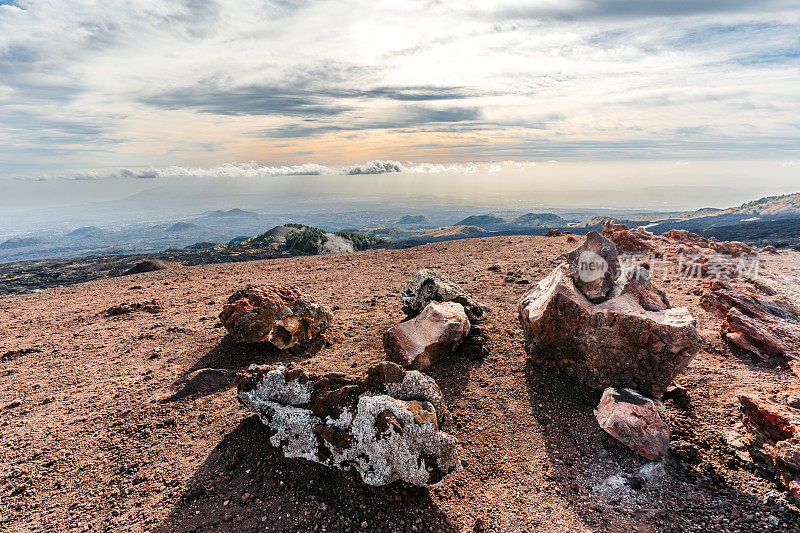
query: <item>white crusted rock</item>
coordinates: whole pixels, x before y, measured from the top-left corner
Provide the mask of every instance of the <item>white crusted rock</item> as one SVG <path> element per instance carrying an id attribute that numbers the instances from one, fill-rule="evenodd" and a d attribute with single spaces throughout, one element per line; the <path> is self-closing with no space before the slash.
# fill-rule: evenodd
<path id="1" fill-rule="evenodd" d="M 349 377 L 342 374 L 332 373 L 317 377 L 298 369 L 253 366 L 237 376 L 240 401 L 257 415 L 271 430 L 270 444 L 281 449 L 285 456 L 303 458 L 341 469 L 355 469 L 368 485 L 383 485 L 398 481 L 424 486 L 440 484 L 461 469 L 457 451 L 457 440 L 440 429 L 448 426 L 451 420 L 438 387 L 432 378 L 415 371 L 405 371 L 396 364 L 384 362 L 370 368 L 364 377 Z"/>

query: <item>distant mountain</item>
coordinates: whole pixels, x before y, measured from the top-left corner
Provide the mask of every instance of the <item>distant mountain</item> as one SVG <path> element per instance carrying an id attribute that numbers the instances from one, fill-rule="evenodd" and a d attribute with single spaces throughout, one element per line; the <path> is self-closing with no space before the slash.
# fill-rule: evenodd
<path id="1" fill-rule="evenodd" d="M 257 213 L 236 208 L 229 210 L 217 210 L 204 213 L 200 216 L 207 218 L 237 218 L 258 217 L 262 216 Z"/>
<path id="2" fill-rule="evenodd" d="M 200 227 L 196 224 L 188 222 L 177 222 L 168 228 L 167 232 L 174 233 L 178 233 L 193 230 Z"/>
<path id="3" fill-rule="evenodd" d="M 13 237 L 1 243 L 0 244 L 0 249 L 12 249 L 36 246 L 46 244 L 50 242 L 45 239 L 34 237 Z"/>
<path id="4" fill-rule="evenodd" d="M 718 208 L 702 208 L 697 210 L 690 212 L 685 215 L 687 217 L 692 217 L 690 218 L 715 215 L 725 210 Z"/>
<path id="5" fill-rule="evenodd" d="M 84 226 L 76 229 L 66 234 L 66 237 L 75 237 L 80 238 L 97 237 L 102 236 L 105 232 L 96 226 Z"/>
<path id="6" fill-rule="evenodd" d="M 476 226 L 481 228 L 497 226 L 506 223 L 505 219 L 489 214 L 477 215 L 470 216 L 456 223 L 454 226 Z"/>
<path id="7" fill-rule="evenodd" d="M 513 219 L 506 223 L 510 226 L 525 227 L 565 227 L 569 225 L 567 220 L 557 215 L 550 213 L 528 213 Z"/>
<path id="8" fill-rule="evenodd" d="M 784 216 L 795 216 L 800 215 L 800 193 L 787 194 L 787 195 L 767 197 L 743 204 L 741 206 L 721 211 L 717 214 L 757 215 L 762 216 L 775 215 Z"/>
<path id="9" fill-rule="evenodd" d="M 222 247 L 221 243 L 215 242 L 201 241 L 203 242 L 198 242 L 185 247 L 184 249 L 194 251 L 205 250 L 209 250 L 217 248 Z"/>
<path id="10" fill-rule="evenodd" d="M 422 215 L 406 215 L 395 221 L 395 225 L 428 225 L 432 223 L 428 218 Z"/>

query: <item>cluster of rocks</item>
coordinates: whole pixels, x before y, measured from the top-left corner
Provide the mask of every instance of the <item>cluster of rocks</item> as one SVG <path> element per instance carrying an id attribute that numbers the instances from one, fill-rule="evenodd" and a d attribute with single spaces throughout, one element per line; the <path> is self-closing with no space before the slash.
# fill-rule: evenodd
<path id="1" fill-rule="evenodd" d="M 705 308 L 723 319 L 720 330 L 721 336 L 740 348 L 761 358 L 780 357 L 785 359 L 794 373 L 800 377 L 800 329 L 796 323 L 799 317 L 796 294 L 785 294 L 785 289 L 789 284 L 772 282 L 765 276 L 757 282 L 741 281 L 736 282 L 712 281 L 701 299 L 701 304 Z"/>
<path id="2" fill-rule="evenodd" d="M 402 308 L 409 319 L 391 328 L 384 334 L 383 343 L 387 358 L 407 368 L 423 370 L 438 360 L 453 353 L 469 335 L 472 324 L 483 322 L 486 318 L 486 309 L 455 283 L 434 269 L 422 269 L 403 288 L 401 292 Z"/>
<path id="3" fill-rule="evenodd" d="M 596 414 L 601 427 L 633 450 L 650 459 L 664 456 L 668 447 L 669 432 L 659 415 L 654 402 L 645 396 L 661 398 L 674 377 L 686 368 L 700 347 L 701 340 L 696 330 L 696 321 L 686 308 L 671 308 L 664 293 L 653 286 L 648 271 L 640 266 L 621 273 L 616 245 L 597 232 L 590 232 L 584 244 L 569 253 L 567 260 L 523 296 L 518 305 L 519 320 L 525 332 L 525 347 L 531 359 L 539 365 L 559 372 L 591 388 L 605 390 Z"/>
<path id="4" fill-rule="evenodd" d="M 485 321 L 486 309 L 456 284 L 434 269 L 423 269 L 402 288 L 401 302 L 408 319 L 385 332 L 384 345 L 388 361 L 370 367 L 364 377 L 353 377 L 337 373 L 314 376 L 298 368 L 252 366 L 237 377 L 240 401 L 255 413 L 273 431 L 269 441 L 288 457 L 300 457 L 341 469 L 357 471 L 366 484 L 381 485 L 399 480 L 418 485 L 438 484 L 461 469 L 457 451 L 457 440 L 443 431 L 450 423 L 450 417 L 435 380 L 418 372 L 457 350 L 470 333 L 471 323 Z M 282 350 L 310 342 L 330 327 L 334 316 L 329 308 L 315 303 L 296 288 L 267 285 L 260 287 L 248 286 L 231 295 L 220 315 L 222 324 L 238 342 L 269 342 Z"/>
<path id="5" fill-rule="evenodd" d="M 800 504 L 800 401 L 794 406 L 778 404 L 751 394 L 741 394 L 739 399 L 745 423 L 750 432 L 751 438 L 747 444 L 750 455 L 763 472 L 772 477 Z"/>
<path id="6" fill-rule="evenodd" d="M 641 228 L 630 228 L 623 224 L 618 224 L 610 220 L 603 223 L 602 234 L 616 244 L 618 252 L 626 254 L 651 254 L 682 255 L 698 257 L 701 262 L 710 258 L 715 254 L 721 254 L 736 257 L 746 255 L 751 256 L 756 255 L 757 250 L 743 243 L 734 241 L 720 241 L 712 237 L 706 238 L 686 230 L 671 230 L 660 235 L 656 235 Z"/>

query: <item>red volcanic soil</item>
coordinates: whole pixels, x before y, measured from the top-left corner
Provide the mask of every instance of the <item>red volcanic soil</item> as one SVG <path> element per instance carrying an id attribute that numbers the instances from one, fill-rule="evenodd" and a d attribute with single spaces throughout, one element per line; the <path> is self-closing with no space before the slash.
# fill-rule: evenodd
<path id="1" fill-rule="evenodd" d="M 674 305 L 689 306 L 696 315 L 704 348 L 679 380 L 689 393 L 690 404 L 666 399 L 665 418 L 672 430 L 672 451 L 659 467 L 651 465 L 602 432 L 592 414 L 602 391 L 592 391 L 528 363 L 516 314 L 517 302 L 530 285 L 547 275 L 573 246 L 565 237 L 514 236 L 454 241 L 406 249 L 199 266 L 145 273 L 0 299 L 0 531 L 540 531 L 791 531 L 800 521 L 796 506 L 786 503 L 774 483 L 761 477 L 736 447 L 743 435 L 735 392 L 741 388 L 779 399 L 794 391 L 798 384 L 782 360 L 757 360 L 724 344 L 718 334 L 720 320 L 700 309 L 699 301 L 705 282 L 686 279 L 661 284 Z M 267 429 L 237 402 L 230 375 L 252 363 L 295 362 L 317 371 L 356 371 L 383 359 L 381 335 L 402 319 L 398 290 L 421 267 L 437 267 L 487 305 L 491 315 L 480 327 L 486 340 L 486 357 L 475 361 L 459 353 L 427 369 L 442 389 L 456 422 L 449 432 L 459 438 L 465 469 L 440 488 L 366 487 L 352 476 L 298 459 L 287 460 L 269 446 Z M 217 317 L 226 298 L 246 283 L 293 284 L 334 310 L 336 322 L 323 341 L 306 351 L 282 352 L 262 345 L 239 346 L 226 337 Z M 769 266 L 796 277 L 800 254 L 787 252 L 769 259 Z M 123 303 L 143 303 L 111 316 L 105 310 Z"/>

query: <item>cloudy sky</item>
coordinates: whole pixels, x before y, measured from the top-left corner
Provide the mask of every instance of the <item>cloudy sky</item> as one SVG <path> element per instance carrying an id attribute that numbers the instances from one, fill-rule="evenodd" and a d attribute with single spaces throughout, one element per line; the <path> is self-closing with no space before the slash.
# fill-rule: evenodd
<path id="1" fill-rule="evenodd" d="M 375 159 L 446 164 L 479 161 L 664 161 L 681 166 L 698 161 L 769 161 L 768 168 L 785 174 L 800 170 L 800 9 L 796 0 L 511 0 L 495 2 L 464 0 L 136 0 L 0 0 L 0 176 L 107 175 L 117 177 L 157 177 L 164 167 L 207 167 L 251 161 L 272 165 L 350 165 Z"/>

